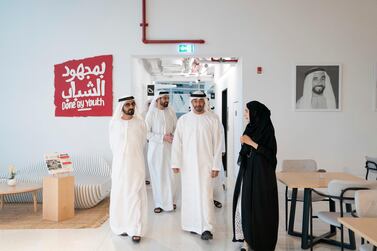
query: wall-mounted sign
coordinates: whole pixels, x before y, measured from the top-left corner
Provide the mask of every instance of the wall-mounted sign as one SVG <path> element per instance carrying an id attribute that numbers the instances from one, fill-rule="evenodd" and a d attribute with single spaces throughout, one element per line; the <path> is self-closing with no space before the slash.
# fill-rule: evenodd
<path id="1" fill-rule="evenodd" d="M 112 88 L 112 63 L 113 59 L 112 55 L 104 55 L 90 58 L 69 61 L 55 65 L 55 116 L 64 116 L 68 117 L 77 116 L 112 116 L 112 103 L 113 99 Z"/>
<path id="2" fill-rule="evenodd" d="M 178 44 L 178 53 L 187 54 L 194 53 L 195 48 L 194 44 Z"/>
<path id="3" fill-rule="evenodd" d="M 154 96 L 154 90 L 155 86 L 153 85 L 147 85 L 147 96 Z"/>

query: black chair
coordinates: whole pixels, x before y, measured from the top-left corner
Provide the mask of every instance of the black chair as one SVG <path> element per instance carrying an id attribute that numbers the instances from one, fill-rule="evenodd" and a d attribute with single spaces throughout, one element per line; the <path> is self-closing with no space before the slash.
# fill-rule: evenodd
<path id="1" fill-rule="evenodd" d="M 365 167 L 367 171 L 366 170 L 366 174 L 365 179 L 368 180 L 369 173 L 370 171 L 375 172 L 377 172 L 377 159 L 375 158 L 370 157 L 366 156 L 366 162 Z M 377 181 L 377 176 L 376 179 Z"/>

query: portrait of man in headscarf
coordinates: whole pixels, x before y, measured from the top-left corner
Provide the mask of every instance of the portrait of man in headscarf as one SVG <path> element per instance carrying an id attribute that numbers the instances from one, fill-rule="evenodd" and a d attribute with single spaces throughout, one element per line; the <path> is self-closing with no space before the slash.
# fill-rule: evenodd
<path id="1" fill-rule="evenodd" d="M 339 110 L 340 83 L 340 66 L 338 65 L 325 66 L 315 65 L 306 65 L 304 66 L 296 66 L 296 106 L 296 110 Z"/>

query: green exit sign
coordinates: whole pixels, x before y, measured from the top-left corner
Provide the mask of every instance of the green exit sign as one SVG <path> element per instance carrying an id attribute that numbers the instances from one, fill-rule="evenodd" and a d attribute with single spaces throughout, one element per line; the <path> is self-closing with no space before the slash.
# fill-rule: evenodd
<path id="1" fill-rule="evenodd" d="M 193 53 L 195 48 L 196 47 L 192 44 L 179 44 L 178 47 L 178 53 L 186 54 L 191 53 Z"/>

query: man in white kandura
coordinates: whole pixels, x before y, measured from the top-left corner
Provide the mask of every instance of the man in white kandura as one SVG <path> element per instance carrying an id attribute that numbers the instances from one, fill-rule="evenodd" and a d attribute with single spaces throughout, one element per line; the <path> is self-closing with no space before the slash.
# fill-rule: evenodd
<path id="1" fill-rule="evenodd" d="M 176 130 L 174 136 L 172 150 L 172 168 L 175 173 L 181 172 L 182 194 L 182 210 L 181 221 L 182 229 L 194 233 L 201 234 L 202 240 L 208 240 L 213 238 L 212 234 L 214 218 L 213 193 L 213 178 L 217 177 L 221 166 L 221 132 L 219 120 L 212 116 L 205 110 L 206 96 L 202 91 L 198 91 L 191 94 L 191 103 L 192 107 L 191 112 L 184 115 L 178 120 Z"/>
<path id="2" fill-rule="evenodd" d="M 146 121 L 148 136 L 148 163 L 151 180 L 153 195 L 155 206 L 154 213 L 160 213 L 163 211 L 171 211 L 176 208 L 175 199 L 175 178 L 171 169 L 171 149 L 173 138 L 173 134 L 176 126 L 177 120 L 175 112 L 169 105 L 169 93 L 166 91 L 160 91 L 158 95 L 153 99 L 146 117 Z"/>
<path id="3" fill-rule="evenodd" d="M 147 220 L 147 195 L 145 181 L 145 166 L 143 151 L 146 140 L 146 131 L 145 122 L 137 115 L 135 115 L 136 104 L 133 96 L 130 96 L 119 99 L 119 103 L 111 120 L 109 130 L 110 144 L 113 155 L 112 166 L 112 185 L 110 199 L 110 227 L 115 234 L 123 236 L 132 236 L 132 241 L 139 242 L 145 231 Z"/>
<path id="4" fill-rule="evenodd" d="M 316 67 L 318 68 L 313 68 L 306 72 L 305 75 L 303 90 L 303 94 L 301 98 L 297 101 L 296 106 L 297 109 L 336 109 L 336 101 L 331 82 L 330 78 L 325 69 Z"/>
<path id="5" fill-rule="evenodd" d="M 215 207 L 220 208 L 222 208 L 222 202 L 224 201 L 225 197 L 224 193 L 225 187 L 225 172 L 224 167 L 222 162 L 221 160 L 221 165 L 220 169 L 219 174 L 216 178 L 214 178 L 213 182 L 214 188 L 213 186 L 214 195 L 213 195 Z M 219 121 L 219 125 L 221 132 L 221 148 L 222 156 L 224 156 L 226 152 L 225 136 L 225 132 L 224 127 L 220 120 L 219 116 L 213 111 L 210 105 L 210 100 L 211 99 L 207 98 L 206 110 L 209 114 L 209 115 L 213 116 Z"/>

